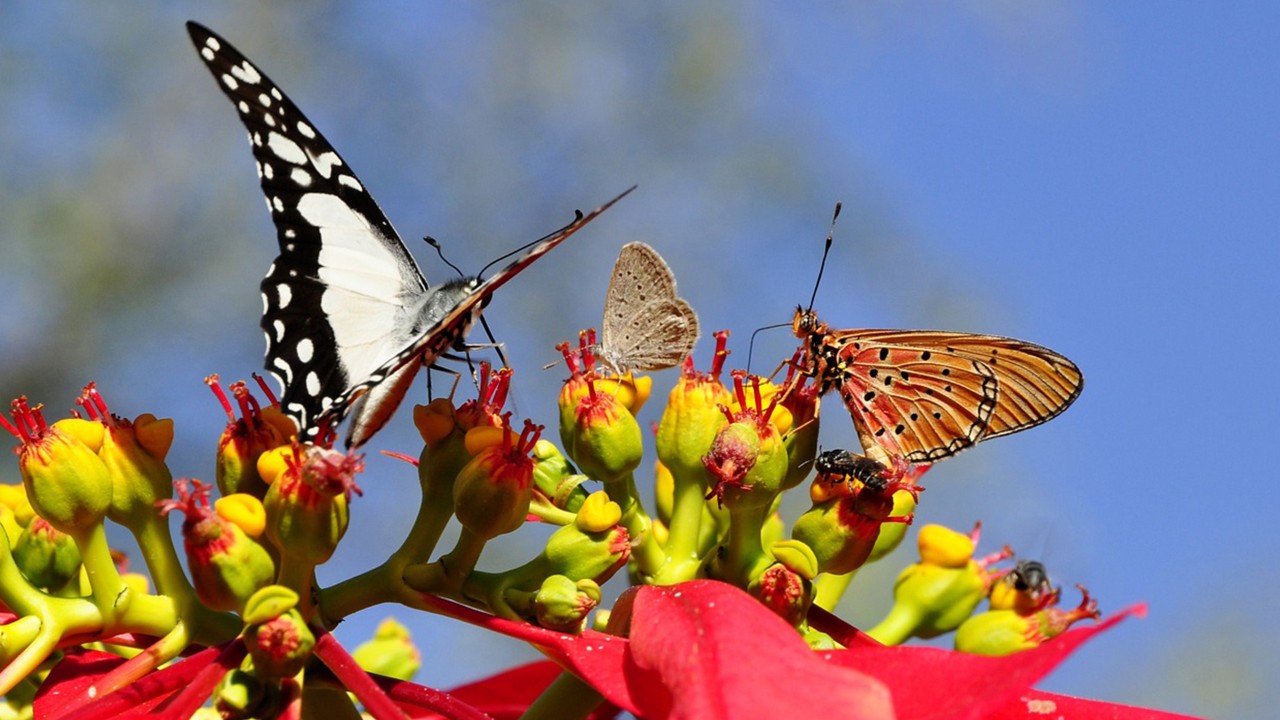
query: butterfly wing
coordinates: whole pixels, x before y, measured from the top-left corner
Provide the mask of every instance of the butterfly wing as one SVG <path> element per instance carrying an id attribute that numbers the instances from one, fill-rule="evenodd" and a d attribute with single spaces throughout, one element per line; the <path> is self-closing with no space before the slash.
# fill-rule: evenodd
<path id="1" fill-rule="evenodd" d="M 429 291 L 413 259 L 377 204 L 338 153 L 273 82 L 224 39 L 193 21 L 187 27 L 201 58 L 238 113 L 247 130 L 269 211 L 276 228 L 280 252 L 261 284 L 264 306 L 262 325 L 267 340 L 266 367 L 283 385 L 282 409 L 297 421 L 304 434 L 315 435 L 318 418 L 348 393 L 352 384 L 368 377 L 415 339 L 413 310 Z"/>
<path id="2" fill-rule="evenodd" d="M 663 369 L 677 365 L 689 354 L 699 335 L 699 326 L 696 314 L 686 301 L 678 297 L 674 275 L 667 264 L 654 249 L 644 243 L 634 242 L 623 246 L 615 265 L 606 296 L 603 319 L 601 357 L 617 371 Z"/>
<path id="3" fill-rule="evenodd" d="M 475 278 L 452 281 L 432 290 L 419 314 L 421 320 L 415 340 L 370 375 L 337 398 L 325 414 L 335 425 L 355 407 L 355 412 L 346 441 L 349 447 L 360 447 L 386 423 L 403 398 L 404 390 L 393 390 L 405 375 L 411 380 L 418 367 L 431 364 L 449 349 L 458 345 L 496 290 L 529 265 L 569 237 L 633 190 L 634 186 L 584 216 L 580 211 L 571 223 L 533 243 L 527 251 L 484 282 Z"/>
<path id="4" fill-rule="evenodd" d="M 1083 388 L 1083 376 L 1073 362 L 1058 353 L 1033 343 L 997 336 L 934 331 L 850 330 L 835 332 L 832 340 L 840 344 L 841 393 L 862 437 L 913 463 L 932 462 L 954 454 L 977 442 L 1026 429 L 1055 417 L 1073 402 Z"/>

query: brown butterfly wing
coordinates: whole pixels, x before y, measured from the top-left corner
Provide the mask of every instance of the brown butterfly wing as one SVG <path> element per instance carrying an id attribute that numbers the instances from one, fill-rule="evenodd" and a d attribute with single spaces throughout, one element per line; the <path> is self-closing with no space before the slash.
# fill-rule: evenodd
<path id="1" fill-rule="evenodd" d="M 840 345 L 841 394 L 865 442 L 869 440 L 913 463 L 932 462 L 952 455 L 979 441 L 1023 430 L 1053 418 L 1073 402 L 1083 387 L 1083 378 L 1078 368 L 1064 356 L 1035 344 L 1005 337 L 935 331 L 851 330 L 835 332 L 830 339 Z"/>

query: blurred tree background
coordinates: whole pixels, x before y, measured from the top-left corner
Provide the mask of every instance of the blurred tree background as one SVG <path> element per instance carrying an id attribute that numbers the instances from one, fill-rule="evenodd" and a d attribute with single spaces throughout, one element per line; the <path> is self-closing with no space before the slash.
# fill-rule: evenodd
<path id="1" fill-rule="evenodd" d="M 789 320 L 795 304 L 808 302 L 833 202 L 846 203 L 817 307 L 835 327 L 934 327 L 1026 337 L 1071 355 L 1090 380 L 1081 402 L 1049 426 L 969 452 L 929 473 L 918 520 L 966 528 L 981 518 L 989 550 L 1004 544 L 1044 561 L 1059 584 L 1086 583 L 1109 611 L 1145 599 L 1152 613 L 1087 647 L 1044 685 L 1045 689 L 1219 717 L 1265 718 L 1278 701 L 1275 614 L 1280 575 L 1260 558 L 1277 557 L 1274 482 L 1245 507 L 1223 501 L 1244 491 L 1227 463 L 1259 455 L 1276 385 L 1226 390 L 1235 377 L 1266 381 L 1277 345 L 1272 278 L 1277 262 L 1276 47 L 1262 31 L 1272 6 L 1159 13 L 1109 5 L 972 1 L 950 4 L 869 2 L 800 9 L 764 3 L 233 4 L 118 5 L 85 2 L 0 4 L 0 398 L 27 395 L 58 417 L 87 380 L 95 380 L 118 414 L 151 412 L 177 420 L 174 475 L 208 478 L 223 414 L 201 381 L 209 372 L 238 380 L 261 368 L 258 282 L 276 251 L 240 123 L 194 55 L 182 23 L 195 18 L 227 37 L 287 92 L 357 171 L 435 283 L 450 274 L 417 238 L 429 233 L 468 272 L 638 182 L 640 189 L 502 291 L 485 313 L 516 368 L 516 413 L 551 423 L 562 371 L 539 369 L 556 358 L 554 344 L 595 323 L 618 247 L 642 239 L 667 257 L 705 330 L 731 329 L 732 365 L 744 365 L 752 329 Z M 320 577 L 324 583 L 359 571 L 402 537 L 418 495 L 412 473 L 375 450 L 416 451 L 417 439 L 405 412 L 374 442 L 349 540 Z M 425 653 L 420 681 L 444 688 L 534 656 L 529 649 L 433 618 L 399 612 Z M 887 609 L 892 578 L 912 553 L 907 549 L 859 578 L 844 613 L 865 625 Z M 795 346 L 785 329 L 758 341 L 752 370 L 767 373 Z M 837 398 L 827 400 L 824 447 L 856 443 Z M 339 628 L 348 644 L 368 636 L 382 612 L 375 608 Z M 537 545 L 521 534 L 492 565 L 520 561 Z M 1218 368 L 1212 343 L 1250 338 Z M 661 375 L 649 420 L 674 378 Z M 704 338 L 695 355 L 705 367 L 711 343 Z"/>

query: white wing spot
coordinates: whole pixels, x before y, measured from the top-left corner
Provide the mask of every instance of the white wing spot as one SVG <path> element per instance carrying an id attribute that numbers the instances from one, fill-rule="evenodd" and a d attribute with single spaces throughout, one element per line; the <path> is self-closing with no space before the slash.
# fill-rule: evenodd
<path id="1" fill-rule="evenodd" d="M 250 108 L 248 104 L 242 100 L 237 104 L 238 109 L 242 114 L 246 114 L 249 112 Z"/>
<path id="2" fill-rule="evenodd" d="M 298 132 L 309 139 L 314 139 L 316 136 L 314 129 L 305 122 L 299 120 L 296 125 Z"/>
<path id="3" fill-rule="evenodd" d="M 258 84 L 263 78 L 252 64 L 245 60 L 238 66 L 232 66 L 230 69 L 232 74 L 242 81 L 252 85 Z"/>
<path id="4" fill-rule="evenodd" d="M 284 207 L 283 203 L 279 197 L 273 197 L 271 202 L 272 206 L 276 212 L 284 212 Z"/>
<path id="5" fill-rule="evenodd" d="M 272 87 L 270 91 L 273 97 L 274 97 L 278 100 L 283 100 L 283 96 L 278 88 Z"/>
<path id="6" fill-rule="evenodd" d="M 221 79 L 228 89 L 235 91 L 238 89 L 239 85 L 235 78 L 228 74 L 221 74 Z"/>
<path id="7" fill-rule="evenodd" d="M 260 134 L 255 132 L 250 135 L 250 140 L 252 144 L 256 147 L 261 147 L 263 144 Z"/>
<path id="8" fill-rule="evenodd" d="M 269 127 L 275 127 L 276 123 L 275 119 L 268 113 L 264 113 L 263 118 L 265 124 Z"/>
<path id="9" fill-rule="evenodd" d="M 274 171 L 273 167 L 269 164 L 264 164 L 262 174 L 269 180 L 273 179 L 274 175 Z"/>
<path id="10" fill-rule="evenodd" d="M 320 379 L 315 371 L 310 371 L 306 377 L 306 389 L 309 395 L 313 397 L 318 396 L 321 390 Z"/>
<path id="11" fill-rule="evenodd" d="M 288 273 L 290 277 L 297 277 L 298 273 L 299 272 L 295 269 L 289 269 Z"/>
<path id="12" fill-rule="evenodd" d="M 275 332 L 277 342 L 284 338 L 285 330 L 285 326 L 282 320 L 275 320 L 273 323 L 273 328 Z"/>
<path id="13" fill-rule="evenodd" d="M 264 196 L 264 200 L 269 212 L 274 212 L 273 204 L 272 199 Z"/>
<path id="14" fill-rule="evenodd" d="M 272 102 L 271 98 L 265 93 L 261 93 L 258 97 L 259 103 L 264 107 L 270 107 Z"/>
<path id="15" fill-rule="evenodd" d="M 333 404 L 334 398 L 327 396 L 321 399 L 321 405 L 322 411 L 327 411 Z"/>
<path id="16" fill-rule="evenodd" d="M 357 179 L 353 176 L 345 174 L 338 175 L 338 182 L 343 185 L 350 187 L 357 191 L 363 192 L 364 189 Z"/>
<path id="17" fill-rule="evenodd" d="M 301 362 L 306 363 L 310 362 L 314 353 L 314 346 L 311 340 L 307 338 L 302 338 L 297 344 L 296 350 L 298 358 Z"/>
<path id="18" fill-rule="evenodd" d="M 221 46 L 218 40 L 212 36 L 207 37 L 205 44 L 208 48 L 214 51 L 217 51 L 221 49 Z"/>
<path id="19" fill-rule="evenodd" d="M 266 293 L 262 293 L 261 296 L 263 308 L 263 312 L 264 316 L 270 309 L 270 304 L 269 299 Z M 270 336 L 267 337 L 268 342 L 270 342 Z"/>
<path id="20" fill-rule="evenodd" d="M 305 187 L 309 186 L 312 181 L 311 175 L 307 171 L 302 168 L 294 168 L 291 173 L 290 176 L 293 182 L 300 186 Z"/>
<path id="21" fill-rule="evenodd" d="M 277 157 L 296 165 L 303 165 L 307 160 L 307 155 L 298 144 L 281 134 L 273 131 L 268 135 L 268 146 Z M 323 176 L 328 177 L 328 172 L 322 172 Z"/>
<path id="22" fill-rule="evenodd" d="M 284 231 L 284 236 L 288 238 L 292 238 L 296 237 L 296 231 L 291 228 Z M 292 249 L 292 247 L 289 248 Z"/>
<path id="23" fill-rule="evenodd" d="M 274 359 L 273 364 L 276 369 L 280 371 L 283 380 L 286 385 L 292 382 L 292 368 L 281 356 Z"/>
<path id="24" fill-rule="evenodd" d="M 292 252 L 295 250 L 296 246 L 294 243 L 286 243 L 285 248 L 286 252 Z M 291 232 L 290 230 L 286 232 Z"/>
<path id="25" fill-rule="evenodd" d="M 214 52 L 208 48 L 201 49 L 201 54 L 205 59 L 207 61 L 212 62 L 216 56 Z"/>
<path id="26" fill-rule="evenodd" d="M 329 178 L 333 167 L 343 165 L 342 161 L 335 152 L 329 151 L 323 153 L 318 156 L 307 153 L 310 157 L 313 164 L 322 177 Z"/>
<path id="27" fill-rule="evenodd" d="M 258 176 L 261 180 L 264 176 L 264 172 L 262 163 L 255 161 Z"/>

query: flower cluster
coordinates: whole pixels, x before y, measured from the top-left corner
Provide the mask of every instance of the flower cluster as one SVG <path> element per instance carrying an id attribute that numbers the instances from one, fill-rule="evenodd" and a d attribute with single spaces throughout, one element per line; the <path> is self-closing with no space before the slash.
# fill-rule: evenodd
<path id="1" fill-rule="evenodd" d="M 647 718 L 795 714 L 868 718 L 913 717 L 1004 713 L 1020 696 L 1055 703 L 1030 686 L 1093 631 L 1070 626 L 1100 614 L 1086 591 L 1079 606 L 1065 611 L 1043 565 L 1030 560 L 1011 565 L 1008 548 L 977 558 L 978 536 L 928 524 L 918 532 L 920 560 L 903 571 L 892 589 L 894 608 L 863 634 L 830 614 L 859 569 L 895 550 L 919 510 L 925 465 L 887 464 L 844 450 L 819 452 L 820 390 L 793 362 L 780 385 L 737 369 L 726 374 L 728 333 L 719 332 L 708 371 L 684 361 L 653 433 L 654 469 L 644 474 L 647 441 L 634 414 L 651 396 L 652 378 L 598 371 L 593 336 L 560 347 L 570 372 L 558 399 L 558 446 L 545 438 L 545 428 L 506 409 L 514 372 L 480 365 L 475 398 L 459 404 L 441 397 L 412 410 L 423 448 L 413 458 L 421 498 L 414 524 L 380 564 L 358 575 L 321 588 L 314 571 L 334 554 L 358 505 L 362 457 L 304 441 L 261 381 L 262 403 L 242 381 L 223 389 L 215 375 L 205 379 L 229 418 L 217 447 L 213 483 L 173 478 L 164 461 L 174 437 L 173 422 L 145 413 L 131 420 L 113 414 L 95 386 L 85 387 L 73 416 L 50 423 L 41 408 L 20 397 L 0 423 L 15 439 L 22 484 L 0 487 L 0 601 L 6 614 L 0 637 L 0 692 L 17 711 L 32 704 L 37 686 L 58 687 L 35 702 L 40 716 L 108 717 L 137 710 L 187 718 L 208 702 L 223 718 L 296 717 L 305 702 L 354 702 L 378 719 L 430 712 L 446 717 L 480 717 L 480 711 L 543 704 L 562 717 L 585 717 L 600 704 Z M 388 624 L 352 657 L 328 632 L 346 616 L 385 602 L 456 618 L 533 643 L 552 658 L 447 694 L 410 684 L 421 659 L 401 626 Z M 477 569 L 487 544 L 533 521 L 557 528 L 521 564 L 501 570 Z M 131 531 L 155 588 L 124 569 L 105 539 L 107 521 Z M 922 692 L 911 660 L 946 665 L 950 679 Z M 805 485 L 812 507 L 790 521 L 779 513 L 781 496 Z M 925 648 L 889 653 L 904 642 L 954 632 L 956 652 Z M 1003 672 L 1001 683 L 979 696 L 953 694 L 978 672 Z M 309 680 L 322 664 L 356 699 Z M 165 517 L 180 512 L 185 571 Z M 606 608 L 604 586 L 616 576 L 629 588 Z M 450 548 L 440 544 L 451 521 L 462 528 Z M 1083 705 L 1082 716 L 1097 708 L 1123 717 L 1123 708 Z M 647 477 L 654 477 L 655 504 L 645 504 Z M 730 653 L 750 653 L 751 663 L 726 661 Z M 562 670 L 586 682 L 556 682 Z"/>

